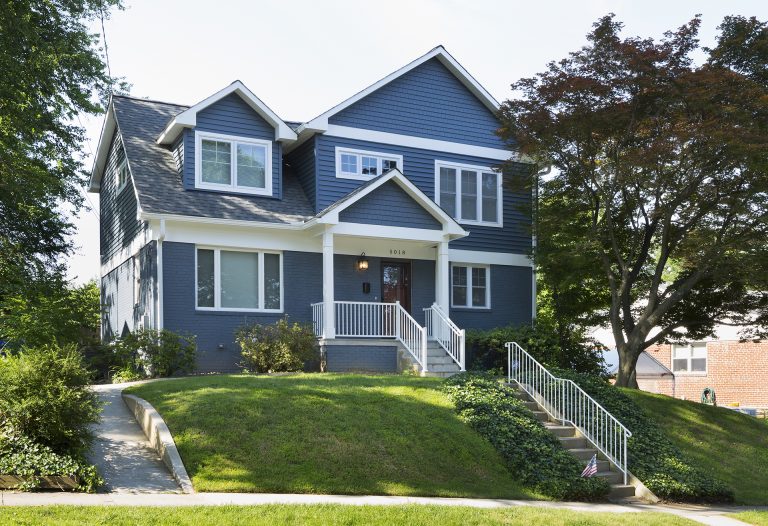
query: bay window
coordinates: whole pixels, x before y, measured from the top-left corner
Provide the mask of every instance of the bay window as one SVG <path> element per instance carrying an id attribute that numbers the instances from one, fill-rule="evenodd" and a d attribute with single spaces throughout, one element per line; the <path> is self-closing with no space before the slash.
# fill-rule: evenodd
<path id="1" fill-rule="evenodd" d="M 282 273 L 281 254 L 277 253 L 257 251 L 241 251 L 212 248 L 196 248 L 196 307 L 200 310 L 226 310 L 278 312 L 282 311 Z"/>
<path id="2" fill-rule="evenodd" d="M 402 170 L 403 163 L 402 156 L 392 154 L 380 153 L 336 147 L 336 177 L 342 178 L 368 180 L 396 168 Z"/>
<path id="3" fill-rule="evenodd" d="M 196 132 L 196 160 L 195 169 L 196 187 L 205 189 L 222 190 L 261 195 L 272 195 L 272 176 L 271 169 L 272 143 L 269 141 L 200 132 Z"/>
<path id="4" fill-rule="evenodd" d="M 456 307 L 479 308 L 490 308 L 489 266 L 475 265 L 453 264 L 451 267 L 451 306 Z"/>
<path id="5" fill-rule="evenodd" d="M 501 174 L 486 168 L 436 161 L 436 202 L 450 215 L 461 223 L 502 227 L 502 187 Z"/>

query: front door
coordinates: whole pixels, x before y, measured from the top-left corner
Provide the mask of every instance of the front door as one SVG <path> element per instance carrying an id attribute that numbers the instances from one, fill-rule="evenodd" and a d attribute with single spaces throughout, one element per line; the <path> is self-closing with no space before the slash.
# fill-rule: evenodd
<path id="1" fill-rule="evenodd" d="M 410 263 L 406 262 L 382 262 L 381 268 L 382 276 L 382 302 L 389 303 L 393 303 L 399 301 L 402 307 L 410 313 L 411 307 L 410 272 Z"/>

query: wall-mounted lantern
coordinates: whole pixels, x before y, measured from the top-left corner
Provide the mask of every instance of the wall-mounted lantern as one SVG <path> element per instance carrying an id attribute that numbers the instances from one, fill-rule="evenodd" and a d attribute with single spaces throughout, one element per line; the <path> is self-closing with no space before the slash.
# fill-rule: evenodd
<path id="1" fill-rule="evenodd" d="M 358 270 L 363 271 L 368 269 L 369 267 L 369 262 L 365 255 L 365 252 L 362 252 L 360 256 L 357 260 L 357 266 Z"/>

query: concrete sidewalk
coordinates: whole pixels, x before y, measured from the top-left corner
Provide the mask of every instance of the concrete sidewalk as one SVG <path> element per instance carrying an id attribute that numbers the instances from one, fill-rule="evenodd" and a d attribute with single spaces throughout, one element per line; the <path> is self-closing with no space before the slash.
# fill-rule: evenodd
<path id="1" fill-rule="evenodd" d="M 96 436 L 91 450 L 88 455 L 88 460 L 95 465 L 106 482 L 106 486 L 101 491 L 116 493 L 157 493 L 180 492 L 180 488 L 156 453 L 150 446 L 142 430 L 121 398 L 121 391 L 125 388 L 125 384 L 94 385 L 94 389 L 105 404 L 102 414 L 102 422 L 95 427 Z M 45 494 L 51 498 L 54 494 Z"/>
<path id="2" fill-rule="evenodd" d="M 200 506 L 286 504 L 297 505 L 325 504 L 366 505 L 404 505 L 409 504 L 459 506 L 486 508 L 525 506 L 565 509 L 588 512 L 628 513 L 637 512 L 659 512 L 672 514 L 713 526 L 732 526 L 746 524 L 723 516 L 724 513 L 735 513 L 756 507 L 710 507 L 690 505 L 608 504 L 492 499 L 380 496 L 229 493 L 161 494 L 153 493 L 138 494 L 122 493 L 94 494 L 60 493 L 27 493 L 7 492 L 0 494 L 0 505 L 13 506 L 77 505 L 84 506 Z"/>

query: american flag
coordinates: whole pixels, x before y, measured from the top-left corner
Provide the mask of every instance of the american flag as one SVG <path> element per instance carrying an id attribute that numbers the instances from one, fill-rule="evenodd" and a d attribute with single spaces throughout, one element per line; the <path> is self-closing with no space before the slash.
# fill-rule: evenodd
<path id="1" fill-rule="evenodd" d="M 581 477 L 586 477 L 588 478 L 594 476 L 597 472 L 597 459 L 595 454 L 586 466 L 581 475 Z"/>

